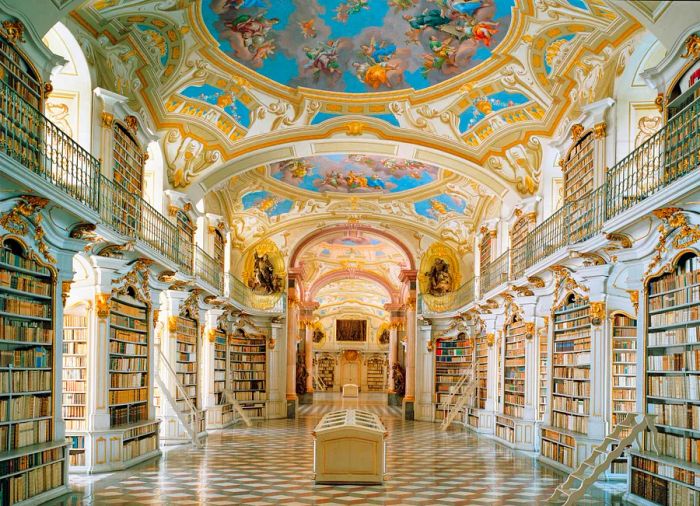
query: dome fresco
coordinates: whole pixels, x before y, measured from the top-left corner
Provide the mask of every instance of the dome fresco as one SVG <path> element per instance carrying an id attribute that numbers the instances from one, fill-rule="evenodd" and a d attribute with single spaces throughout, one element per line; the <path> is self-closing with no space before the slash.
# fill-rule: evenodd
<path id="1" fill-rule="evenodd" d="M 504 38 L 510 26 L 512 9 L 516 0 L 287 0 L 202 0 L 202 18 L 211 34 L 220 43 L 220 48 L 227 56 L 278 83 L 289 86 L 341 92 L 370 92 L 412 88 L 419 90 L 441 82 L 466 71 L 489 58 L 493 50 Z"/>
<path id="2" fill-rule="evenodd" d="M 289 185 L 305 190 L 316 192 L 355 193 L 396 193 L 414 189 L 436 181 L 440 173 L 440 169 L 434 166 L 419 162 L 397 158 L 372 155 L 325 155 L 287 160 L 271 164 L 269 168 L 270 176 Z"/>

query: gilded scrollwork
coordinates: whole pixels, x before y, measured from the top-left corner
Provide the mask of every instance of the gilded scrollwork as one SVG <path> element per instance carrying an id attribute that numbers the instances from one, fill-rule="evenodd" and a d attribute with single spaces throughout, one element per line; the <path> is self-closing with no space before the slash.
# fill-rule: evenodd
<path id="1" fill-rule="evenodd" d="M 645 272 L 644 276 L 646 276 L 660 263 L 664 254 L 669 250 L 668 242 L 671 235 L 675 233 L 670 243 L 671 247 L 678 250 L 688 247 L 700 240 L 700 226 L 690 223 L 688 217 L 683 209 L 676 207 L 659 208 L 653 212 L 654 216 L 663 222 L 658 226 L 659 238 L 652 259 Z"/>

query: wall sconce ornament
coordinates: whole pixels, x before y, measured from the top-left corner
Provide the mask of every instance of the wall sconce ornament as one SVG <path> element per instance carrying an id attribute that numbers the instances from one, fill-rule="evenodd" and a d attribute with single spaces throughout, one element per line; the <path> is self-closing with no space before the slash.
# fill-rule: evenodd
<path id="1" fill-rule="evenodd" d="M 601 325 L 605 318 L 605 302 L 590 302 L 590 307 L 591 323 L 596 326 Z"/>

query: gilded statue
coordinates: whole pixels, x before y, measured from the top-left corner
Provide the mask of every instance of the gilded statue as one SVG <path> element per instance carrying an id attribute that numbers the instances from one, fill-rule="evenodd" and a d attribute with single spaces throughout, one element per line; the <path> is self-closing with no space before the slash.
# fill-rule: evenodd
<path id="1" fill-rule="evenodd" d="M 282 288 L 282 278 L 275 273 L 274 267 L 267 253 L 260 255 L 254 251 L 254 267 L 252 276 L 247 283 L 255 292 L 269 295 L 280 292 Z"/>
<path id="2" fill-rule="evenodd" d="M 435 296 L 441 296 L 452 291 L 453 277 L 448 263 L 444 260 L 440 258 L 436 258 L 429 272 L 424 273 L 428 279 L 428 294 Z"/>

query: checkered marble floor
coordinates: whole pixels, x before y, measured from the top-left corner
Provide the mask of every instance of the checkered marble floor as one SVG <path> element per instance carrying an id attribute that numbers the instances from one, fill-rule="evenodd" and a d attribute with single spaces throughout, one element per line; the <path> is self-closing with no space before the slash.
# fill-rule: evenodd
<path id="1" fill-rule="evenodd" d="M 259 421 L 252 428 L 236 427 L 211 433 L 204 449 L 182 446 L 165 452 L 162 457 L 122 472 L 91 477 L 79 476 L 71 478 L 72 493 L 52 505 L 200 505 L 230 505 L 234 504 L 267 505 L 283 504 L 288 505 L 334 504 L 345 505 L 383 504 L 400 505 L 497 505 L 542 504 L 563 476 L 523 453 L 513 451 L 487 438 L 459 428 L 452 428 L 446 433 L 440 432 L 437 424 L 402 420 L 398 410 L 384 405 L 364 405 L 360 407 L 379 414 L 388 429 L 388 481 L 382 486 L 341 486 L 315 485 L 312 479 L 312 439 L 310 433 L 323 414 L 340 406 L 331 402 L 301 407 L 298 419 Z M 622 504 L 610 491 L 597 490 L 581 504 Z"/>

